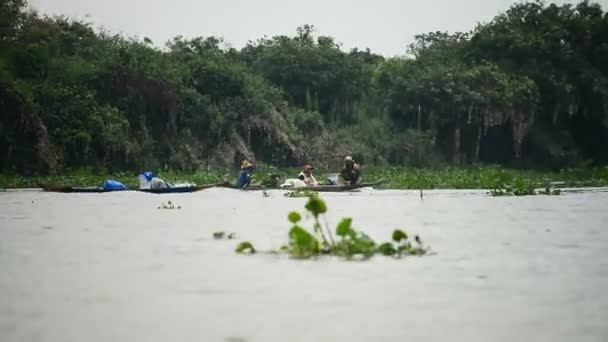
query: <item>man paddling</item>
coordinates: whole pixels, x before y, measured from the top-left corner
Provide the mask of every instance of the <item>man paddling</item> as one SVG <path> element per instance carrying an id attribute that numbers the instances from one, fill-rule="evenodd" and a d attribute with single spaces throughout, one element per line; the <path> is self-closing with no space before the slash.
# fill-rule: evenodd
<path id="1" fill-rule="evenodd" d="M 139 175 L 140 186 L 138 187 L 141 189 L 151 189 L 155 190 L 164 189 L 172 187 L 173 186 L 160 178 L 153 172 L 148 171 Z"/>
<path id="2" fill-rule="evenodd" d="M 351 156 L 347 156 L 344 161 L 344 167 L 340 173 L 343 179 L 347 185 L 353 185 L 357 184 L 360 178 L 360 169 L 359 164 L 355 163 Z"/>
<path id="3" fill-rule="evenodd" d="M 254 165 L 249 162 L 248 159 L 244 159 L 241 163 L 241 170 L 237 180 L 237 185 L 236 183 L 237 188 L 242 189 L 246 188 L 250 183 L 252 178 L 251 174 L 252 174 L 254 169 Z"/>

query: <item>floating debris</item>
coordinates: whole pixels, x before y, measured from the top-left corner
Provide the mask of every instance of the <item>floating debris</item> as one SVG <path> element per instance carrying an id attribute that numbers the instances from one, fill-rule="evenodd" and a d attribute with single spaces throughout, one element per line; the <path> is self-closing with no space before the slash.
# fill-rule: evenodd
<path id="1" fill-rule="evenodd" d="M 297 189 L 299 190 L 290 191 L 284 194 L 285 197 L 295 198 L 310 197 L 318 197 L 319 193 L 315 191 L 308 190 L 302 189 Z"/>
<path id="2" fill-rule="evenodd" d="M 226 233 L 222 231 L 218 231 L 213 233 L 213 238 L 217 240 L 226 238 L 229 239 L 237 239 L 237 237 L 236 233 L 233 232 L 226 235 Z"/>
<path id="3" fill-rule="evenodd" d="M 176 208 L 175 204 L 170 201 L 168 201 L 166 205 L 164 202 L 156 209 L 181 209 L 181 206 L 177 206 Z"/>

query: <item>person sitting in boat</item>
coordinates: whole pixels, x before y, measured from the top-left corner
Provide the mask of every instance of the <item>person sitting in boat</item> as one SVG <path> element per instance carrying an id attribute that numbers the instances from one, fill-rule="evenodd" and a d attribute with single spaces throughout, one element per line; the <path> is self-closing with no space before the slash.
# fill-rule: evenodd
<path id="1" fill-rule="evenodd" d="M 358 183 L 360 178 L 360 168 L 358 164 L 353 160 L 352 156 L 347 156 L 344 161 L 344 167 L 341 171 L 340 174 L 347 185 L 354 185 Z"/>
<path id="2" fill-rule="evenodd" d="M 236 183 L 237 188 L 242 189 L 246 188 L 250 183 L 252 178 L 252 174 L 254 170 L 254 165 L 250 163 L 248 159 L 244 159 L 241 163 L 241 170 L 237 180 L 237 185 Z"/>
<path id="3" fill-rule="evenodd" d="M 169 184 L 162 179 L 156 176 L 155 172 L 148 171 L 139 175 L 140 189 L 165 189 L 171 187 Z"/>
<path id="4" fill-rule="evenodd" d="M 305 165 L 302 172 L 298 175 L 298 179 L 299 179 L 304 182 L 306 186 L 316 186 L 319 184 L 318 183 L 312 173 L 313 173 L 314 169 L 315 168 L 310 165 Z"/>
<path id="5" fill-rule="evenodd" d="M 157 177 L 154 177 L 150 182 L 150 189 L 156 189 L 154 190 L 161 189 L 165 189 L 171 187 L 169 184 L 162 179 Z"/>

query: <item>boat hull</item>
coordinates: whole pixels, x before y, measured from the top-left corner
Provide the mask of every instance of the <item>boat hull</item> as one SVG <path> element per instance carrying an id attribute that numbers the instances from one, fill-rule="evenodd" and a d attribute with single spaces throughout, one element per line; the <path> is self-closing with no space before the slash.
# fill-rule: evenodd
<path id="1" fill-rule="evenodd" d="M 82 187 L 60 186 L 41 186 L 43 190 L 48 192 L 71 193 L 102 193 L 128 191 L 134 191 L 157 194 L 182 193 L 190 193 L 214 187 L 219 187 L 233 189 L 239 189 L 232 184 L 224 183 L 219 184 L 212 184 L 196 186 L 179 187 L 175 187 L 160 189 L 134 189 L 112 190 L 107 190 L 100 187 Z M 382 181 L 371 183 L 363 183 L 352 185 L 325 185 L 311 186 L 296 188 L 284 188 L 270 187 L 259 185 L 250 185 L 244 189 L 239 190 L 251 191 L 274 190 L 304 190 L 318 192 L 342 192 L 353 191 L 361 188 L 378 186 Z"/>
<path id="2" fill-rule="evenodd" d="M 283 188 L 260 186 L 262 185 L 250 185 L 243 189 L 238 190 L 250 191 L 273 190 L 302 190 L 320 192 L 341 192 L 357 190 L 357 189 L 376 186 L 382 183 L 382 181 L 377 182 L 369 183 L 363 183 L 352 185 L 327 185 L 309 186 L 296 188 L 288 187 Z M 238 189 L 237 187 L 231 184 L 221 184 L 220 187 L 224 187 L 234 189 Z"/>
<path id="3" fill-rule="evenodd" d="M 48 192 L 71 193 L 103 193 L 112 192 L 133 191 L 157 194 L 182 193 L 189 193 L 198 191 L 212 187 L 216 185 L 202 185 L 200 186 L 174 187 L 170 188 L 158 189 L 134 189 L 112 190 L 107 190 L 100 187 L 81 187 L 59 186 L 42 186 L 43 190 Z"/>

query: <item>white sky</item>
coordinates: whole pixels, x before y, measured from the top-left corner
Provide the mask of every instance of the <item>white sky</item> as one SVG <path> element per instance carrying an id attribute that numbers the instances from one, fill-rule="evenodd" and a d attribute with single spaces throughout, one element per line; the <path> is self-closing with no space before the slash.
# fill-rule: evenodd
<path id="1" fill-rule="evenodd" d="M 511 0 L 308 0 L 302 1 L 278 0 L 56 0 L 30 0 L 30 6 L 43 14 L 60 15 L 82 19 L 115 33 L 121 33 L 128 36 L 149 37 L 157 46 L 163 46 L 166 41 L 178 35 L 186 37 L 205 36 L 220 36 L 233 47 L 240 48 L 249 40 L 281 34 L 294 35 L 297 27 L 307 23 L 316 26 L 316 34 L 332 36 L 347 49 L 355 47 L 362 49 L 368 47 L 374 52 L 389 56 L 403 54 L 407 45 L 413 41 L 414 35 L 432 31 L 467 31 L 474 28 L 478 22 L 488 22 L 497 14 L 504 11 L 515 1 Z M 598 0 L 604 10 L 608 9 L 608 0 Z M 559 4 L 578 1 L 554 0 Z"/>

